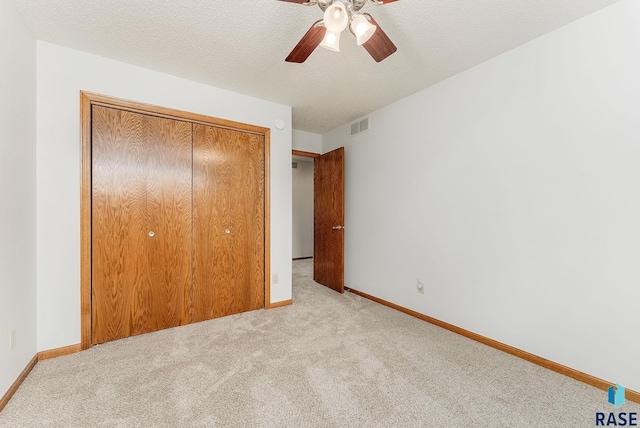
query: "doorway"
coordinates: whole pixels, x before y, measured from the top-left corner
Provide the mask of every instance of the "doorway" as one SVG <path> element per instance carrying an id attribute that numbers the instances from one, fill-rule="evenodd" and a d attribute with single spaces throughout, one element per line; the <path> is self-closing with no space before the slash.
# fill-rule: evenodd
<path id="1" fill-rule="evenodd" d="M 344 183 L 344 148 L 342 147 L 322 155 L 294 150 L 293 156 L 313 157 L 313 249 L 314 281 L 344 294 Z"/>
<path id="2" fill-rule="evenodd" d="M 314 198 L 313 186 L 314 172 L 314 157 L 308 156 L 292 155 L 292 257 L 294 261 L 313 258 L 314 246 Z"/>

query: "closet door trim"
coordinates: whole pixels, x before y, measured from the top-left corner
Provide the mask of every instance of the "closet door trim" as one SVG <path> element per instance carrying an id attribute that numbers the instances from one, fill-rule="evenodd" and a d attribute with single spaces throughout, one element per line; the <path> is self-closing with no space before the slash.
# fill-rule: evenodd
<path id="1" fill-rule="evenodd" d="M 97 105 L 170 119 L 188 122 L 260 135 L 264 137 L 264 148 L 265 152 L 264 165 L 264 214 L 264 226 L 265 252 L 264 256 L 265 294 L 265 308 L 271 308 L 270 295 L 270 143 L 270 129 L 178 110 L 125 100 L 88 92 L 80 91 L 80 100 L 81 147 L 80 230 L 81 249 L 80 254 L 81 276 L 80 280 L 81 320 L 81 348 L 85 350 L 91 348 L 91 313 L 92 247 L 91 233 L 92 181 L 92 127 L 92 106 Z"/>

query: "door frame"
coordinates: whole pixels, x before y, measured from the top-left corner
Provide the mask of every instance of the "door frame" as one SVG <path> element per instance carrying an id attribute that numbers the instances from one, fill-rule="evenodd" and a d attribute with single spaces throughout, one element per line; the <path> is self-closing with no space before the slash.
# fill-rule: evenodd
<path id="1" fill-rule="evenodd" d="M 321 154 L 303 151 L 297 150 L 293 149 L 295 150 L 292 150 L 292 156 L 299 156 L 303 157 L 316 158 L 321 156 Z"/>
<path id="2" fill-rule="evenodd" d="M 131 101 L 84 91 L 80 91 L 81 156 L 80 217 L 80 304 L 81 326 L 81 349 L 85 350 L 91 348 L 91 338 L 92 324 L 91 309 L 92 229 L 91 224 L 92 206 L 92 107 L 96 105 L 169 119 L 188 122 L 260 135 L 264 137 L 264 175 L 264 232 L 265 244 L 264 267 L 264 278 L 265 308 L 271 308 L 270 293 L 270 139 L 270 128 L 261 127 L 184 111 Z"/>

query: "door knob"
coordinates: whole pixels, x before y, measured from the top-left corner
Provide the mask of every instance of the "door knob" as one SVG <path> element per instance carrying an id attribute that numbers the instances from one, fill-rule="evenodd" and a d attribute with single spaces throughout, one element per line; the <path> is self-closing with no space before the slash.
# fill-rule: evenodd
<path id="1" fill-rule="evenodd" d="M 153 231 L 149 231 L 148 234 L 149 237 L 153 237 L 155 236 L 155 232 Z"/>
<path id="2" fill-rule="evenodd" d="M 231 232 L 231 230 L 229 229 L 225 229 L 225 233 L 228 234 L 232 233 Z"/>
<path id="3" fill-rule="evenodd" d="M 333 228 L 331 229 L 335 230 L 339 230 L 344 229 L 344 226 L 337 225 L 339 226 L 333 226 Z"/>

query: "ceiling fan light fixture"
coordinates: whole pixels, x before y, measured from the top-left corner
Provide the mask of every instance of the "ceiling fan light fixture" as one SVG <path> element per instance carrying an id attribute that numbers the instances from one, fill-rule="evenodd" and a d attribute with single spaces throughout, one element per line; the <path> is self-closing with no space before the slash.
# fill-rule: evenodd
<path id="1" fill-rule="evenodd" d="M 342 1 L 336 1 L 330 6 L 325 10 L 323 18 L 324 24 L 328 31 L 335 33 L 340 33 L 347 27 L 349 20 L 347 9 Z"/>
<path id="2" fill-rule="evenodd" d="M 348 27 L 356 39 L 357 45 L 361 45 L 377 63 L 382 61 L 397 51 L 396 47 L 373 17 L 368 13 L 359 12 L 368 3 L 378 5 L 393 4 L 399 0 L 278 0 L 285 2 L 290 2 L 310 6 L 318 5 L 323 13 L 323 19 L 316 21 L 298 43 L 285 60 L 286 62 L 303 63 L 318 46 L 333 51 L 340 52 L 339 42 L 341 33 Z"/>
<path id="3" fill-rule="evenodd" d="M 363 15 L 355 15 L 352 20 L 351 25 L 351 29 L 356 37 L 357 45 L 361 45 L 367 42 L 373 35 L 376 31 L 377 27 L 369 22 L 367 18 Z"/>
<path id="4" fill-rule="evenodd" d="M 324 48 L 332 51 L 339 52 L 340 50 L 339 44 L 341 32 L 334 32 L 327 30 L 323 39 L 320 46 Z"/>

